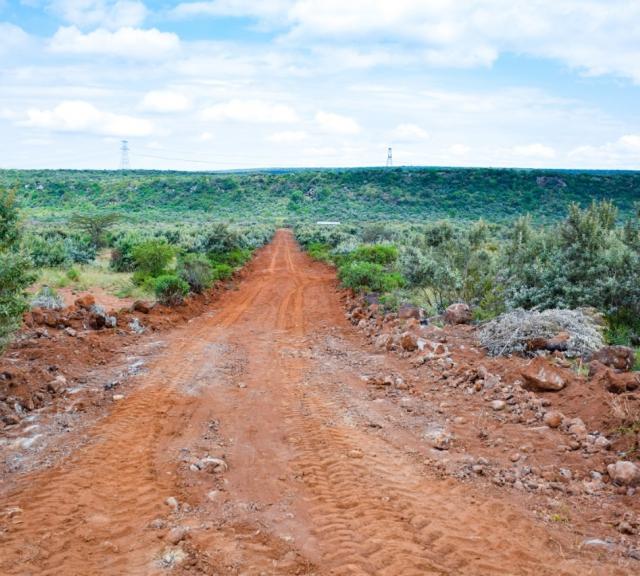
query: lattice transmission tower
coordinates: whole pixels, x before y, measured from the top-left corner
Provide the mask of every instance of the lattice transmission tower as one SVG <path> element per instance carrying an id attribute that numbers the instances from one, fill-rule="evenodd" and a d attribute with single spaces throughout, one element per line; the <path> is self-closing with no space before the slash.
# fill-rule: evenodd
<path id="1" fill-rule="evenodd" d="M 122 140 L 120 149 L 121 153 L 120 170 L 126 170 L 130 169 L 129 149 L 129 145 L 127 140 Z"/>

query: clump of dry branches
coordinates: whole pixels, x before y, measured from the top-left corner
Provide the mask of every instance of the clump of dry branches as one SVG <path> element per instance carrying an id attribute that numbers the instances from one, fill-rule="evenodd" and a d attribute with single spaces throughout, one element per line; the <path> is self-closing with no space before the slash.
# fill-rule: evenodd
<path id="1" fill-rule="evenodd" d="M 529 342 L 534 339 L 545 338 L 552 338 L 563 332 L 568 334 L 566 355 L 571 357 L 584 356 L 596 351 L 604 345 L 602 334 L 596 321 L 589 315 L 579 310 L 553 309 L 541 311 L 518 309 L 501 315 L 483 326 L 479 334 L 480 343 L 488 350 L 489 354 L 495 356 L 527 353 Z"/>

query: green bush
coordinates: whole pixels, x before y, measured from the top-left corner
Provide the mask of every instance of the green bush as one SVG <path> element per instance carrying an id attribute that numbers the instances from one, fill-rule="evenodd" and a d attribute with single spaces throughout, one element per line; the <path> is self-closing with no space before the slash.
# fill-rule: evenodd
<path id="1" fill-rule="evenodd" d="M 87 237 L 83 236 L 72 235 L 66 237 L 64 240 L 64 244 L 69 260 L 74 263 L 82 263 L 86 264 L 94 261 L 97 255 L 96 248 Z"/>
<path id="2" fill-rule="evenodd" d="M 608 344 L 617 345 L 636 345 L 640 344 L 640 318 L 626 310 L 609 315 L 606 319 L 607 325 L 605 332 L 605 338 Z"/>
<path id="3" fill-rule="evenodd" d="M 136 233 L 126 233 L 114 240 L 111 255 L 110 267 L 117 272 L 133 272 L 136 264 L 133 255 L 134 250 L 142 241 L 141 237 Z"/>
<path id="4" fill-rule="evenodd" d="M 187 282 L 177 276 L 170 274 L 164 274 L 154 279 L 154 290 L 156 297 L 161 304 L 172 306 L 183 304 L 185 296 L 189 293 L 189 286 Z"/>
<path id="5" fill-rule="evenodd" d="M 55 228 L 46 228 L 38 230 L 30 230 L 23 240 L 23 244 L 35 267 L 67 267 L 74 263 L 87 263 L 93 261 L 96 255 L 96 250 L 90 243 L 87 237 L 70 234 L 66 230 Z"/>
<path id="6" fill-rule="evenodd" d="M 230 265 L 226 264 L 215 264 L 212 268 L 212 276 L 215 282 L 216 281 L 229 279 L 233 275 L 234 269 Z"/>
<path id="7" fill-rule="evenodd" d="M 66 272 L 66 276 L 69 280 L 74 281 L 74 282 L 79 280 L 80 279 L 80 275 L 79 271 L 75 268 L 71 267 L 73 268 L 69 268 Z"/>
<path id="8" fill-rule="evenodd" d="M 609 340 L 628 344 L 638 337 L 640 310 L 640 246 L 637 241 L 638 217 L 629 220 L 624 227 L 616 226 L 616 210 L 610 202 L 600 202 L 583 209 L 575 204 L 570 206 L 566 220 L 551 228 L 535 229 L 530 220 L 523 218 L 516 222 L 505 246 L 501 273 L 506 287 L 505 301 L 508 307 L 539 308 L 563 308 L 594 307 L 610 318 Z"/>
<path id="9" fill-rule="evenodd" d="M 30 271 L 30 261 L 20 249 L 20 235 L 19 218 L 13 194 L 0 188 L 0 350 L 6 346 L 11 335 L 19 326 L 21 319 L 22 313 L 28 309 L 28 302 L 25 293 L 25 289 L 34 279 Z"/>
<path id="10" fill-rule="evenodd" d="M 137 245 L 132 251 L 132 255 L 136 271 L 152 277 L 157 277 L 163 274 L 175 255 L 176 249 L 164 240 L 149 240 Z"/>
<path id="11" fill-rule="evenodd" d="M 136 270 L 132 275 L 131 279 L 132 283 L 136 286 L 146 287 L 153 286 L 154 277 L 147 273 L 148 272 Z"/>
<path id="12" fill-rule="evenodd" d="M 339 275 L 343 285 L 348 288 L 358 291 L 383 292 L 388 292 L 401 287 L 405 281 L 399 273 L 392 273 L 386 272 L 384 267 L 380 264 L 376 263 L 359 261 L 350 261 L 339 268 Z"/>
<path id="13" fill-rule="evenodd" d="M 364 243 L 373 243 L 385 240 L 390 240 L 392 235 L 391 232 L 384 223 L 373 223 L 364 226 L 361 233 L 361 238 Z"/>
<path id="14" fill-rule="evenodd" d="M 207 256 L 212 263 L 213 264 L 225 264 L 234 267 L 242 267 L 251 257 L 251 252 L 249 249 L 235 248 L 224 252 L 209 252 Z"/>
<path id="15" fill-rule="evenodd" d="M 373 244 L 369 245 L 361 245 L 352 253 L 351 258 L 354 260 L 379 264 L 385 266 L 393 264 L 398 259 L 398 250 L 394 245 L 384 244 Z"/>
<path id="16" fill-rule="evenodd" d="M 188 254 L 178 259 L 176 272 L 180 278 L 187 282 L 192 292 L 197 293 L 201 293 L 208 289 L 212 284 L 214 279 L 212 266 L 209 260 L 205 256 L 198 254 Z"/>
<path id="17" fill-rule="evenodd" d="M 224 254 L 243 246 L 244 240 L 241 234 L 236 230 L 231 229 L 226 223 L 217 223 L 204 230 L 201 230 L 198 234 L 197 242 L 194 243 L 194 250 L 198 252 L 207 253 Z"/>
<path id="18" fill-rule="evenodd" d="M 406 298 L 403 298 L 400 291 L 395 291 L 382 294 L 379 299 L 379 302 L 383 307 L 386 311 L 396 311 L 400 305 L 406 302 Z"/>
<path id="19" fill-rule="evenodd" d="M 307 245 L 307 251 L 310 256 L 315 260 L 326 262 L 331 262 L 330 246 L 323 243 L 315 242 Z"/>
<path id="20" fill-rule="evenodd" d="M 70 264 L 70 259 L 64 244 L 64 240 L 60 238 L 47 237 L 40 235 L 29 235 L 25 240 L 25 246 L 35 267 L 63 267 Z"/>

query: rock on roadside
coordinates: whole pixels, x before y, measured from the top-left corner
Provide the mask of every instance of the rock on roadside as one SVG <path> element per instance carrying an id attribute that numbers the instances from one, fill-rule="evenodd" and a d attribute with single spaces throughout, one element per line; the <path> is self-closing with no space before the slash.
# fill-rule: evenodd
<path id="1" fill-rule="evenodd" d="M 555 411 L 550 411 L 545 413 L 543 419 L 543 423 L 547 426 L 551 428 L 558 428 L 562 423 L 564 417 L 561 412 Z"/>
<path id="2" fill-rule="evenodd" d="M 444 313 L 444 321 L 450 324 L 466 324 L 471 322 L 473 316 L 471 309 L 467 303 L 457 303 L 448 307 Z"/>
<path id="3" fill-rule="evenodd" d="M 607 468 L 608 473 L 614 483 L 625 486 L 634 486 L 640 484 L 640 467 L 629 461 L 618 461 L 614 464 L 610 464 Z"/>
<path id="4" fill-rule="evenodd" d="M 590 358 L 591 361 L 597 361 L 609 367 L 624 371 L 628 371 L 633 368 L 635 361 L 635 351 L 629 347 L 617 345 L 610 346 L 606 346 L 593 353 Z"/>
<path id="5" fill-rule="evenodd" d="M 521 373 L 524 383 L 524 387 L 529 390 L 541 392 L 554 391 L 562 390 L 566 385 L 566 380 L 561 370 L 553 366 L 543 358 L 538 357 L 533 360 Z"/>

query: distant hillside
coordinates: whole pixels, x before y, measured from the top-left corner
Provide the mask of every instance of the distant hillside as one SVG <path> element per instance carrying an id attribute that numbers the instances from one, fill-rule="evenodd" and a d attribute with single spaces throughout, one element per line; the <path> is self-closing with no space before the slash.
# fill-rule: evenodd
<path id="1" fill-rule="evenodd" d="M 144 171 L 0 171 L 0 185 L 15 188 L 22 206 L 34 217 L 53 217 L 84 209 L 117 210 L 125 212 L 135 219 L 153 212 L 159 219 L 180 212 L 196 217 L 235 219 L 333 219 L 345 221 L 363 219 L 431 219 L 444 218 L 505 220 L 529 211 L 539 221 L 553 220 L 564 215 L 568 204 L 575 201 L 584 205 L 595 199 L 613 199 L 623 215 L 632 211 L 634 202 L 640 201 L 640 172 L 549 170 L 422 168 L 373 168 L 336 170 L 281 170 L 229 173 L 191 173 Z"/>

